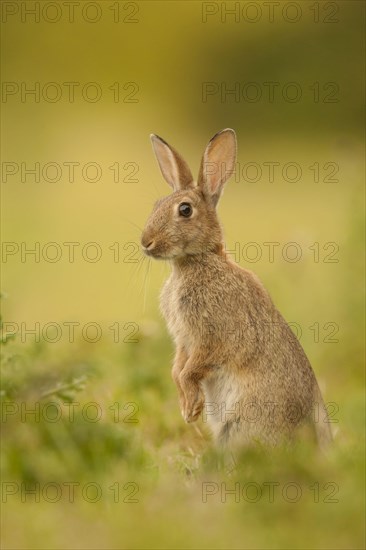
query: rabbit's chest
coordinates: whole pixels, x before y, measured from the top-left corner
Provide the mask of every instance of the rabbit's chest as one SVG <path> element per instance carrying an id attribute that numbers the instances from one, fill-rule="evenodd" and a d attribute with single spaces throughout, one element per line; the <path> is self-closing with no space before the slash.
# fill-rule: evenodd
<path id="1" fill-rule="evenodd" d="M 197 298 L 185 288 L 170 279 L 168 279 L 163 288 L 161 293 L 160 302 L 161 310 L 166 321 L 169 330 L 175 341 L 184 344 L 188 349 L 194 338 L 195 327 L 200 324 L 202 315 L 204 315 L 204 309 L 203 304 L 197 302 Z"/>

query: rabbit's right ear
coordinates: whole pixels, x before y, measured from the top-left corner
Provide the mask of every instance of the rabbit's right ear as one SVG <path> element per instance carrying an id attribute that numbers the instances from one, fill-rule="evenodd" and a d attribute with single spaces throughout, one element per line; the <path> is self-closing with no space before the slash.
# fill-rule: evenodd
<path id="1" fill-rule="evenodd" d="M 210 195 L 215 205 L 217 204 L 223 189 L 224 185 L 233 173 L 235 165 L 237 148 L 236 137 L 234 130 L 228 128 L 219 132 L 212 138 L 207 146 L 202 159 L 198 179 L 198 186 L 204 187 Z"/>
<path id="2" fill-rule="evenodd" d="M 161 138 L 154 134 L 150 135 L 155 155 L 159 164 L 161 172 L 164 178 L 174 191 L 186 189 L 194 186 L 193 177 L 187 164 L 178 152 Z"/>

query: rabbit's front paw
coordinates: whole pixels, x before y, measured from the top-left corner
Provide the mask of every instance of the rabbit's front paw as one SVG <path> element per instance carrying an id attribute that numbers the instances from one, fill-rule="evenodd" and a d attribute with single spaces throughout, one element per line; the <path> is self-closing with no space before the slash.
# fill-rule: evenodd
<path id="1" fill-rule="evenodd" d="M 204 403 L 204 395 L 201 389 L 199 388 L 190 391 L 188 395 L 187 393 L 185 396 L 184 404 L 182 408 L 182 415 L 185 421 L 188 423 L 196 421 L 203 409 Z"/>

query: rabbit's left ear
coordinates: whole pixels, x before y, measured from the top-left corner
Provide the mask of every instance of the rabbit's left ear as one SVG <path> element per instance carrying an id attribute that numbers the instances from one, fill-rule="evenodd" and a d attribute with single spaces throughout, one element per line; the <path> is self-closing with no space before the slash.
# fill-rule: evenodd
<path id="1" fill-rule="evenodd" d="M 202 159 L 198 179 L 198 186 L 205 187 L 208 192 L 211 196 L 215 205 L 216 205 L 219 199 L 225 183 L 229 179 L 233 172 L 235 167 L 237 146 L 236 137 L 234 130 L 228 128 L 219 132 L 212 138 L 207 146 Z"/>
<path id="2" fill-rule="evenodd" d="M 162 174 L 164 178 L 174 191 L 186 189 L 194 185 L 192 174 L 187 164 L 178 152 L 161 138 L 155 134 L 151 134 L 150 136 L 154 151 L 156 157 Z"/>

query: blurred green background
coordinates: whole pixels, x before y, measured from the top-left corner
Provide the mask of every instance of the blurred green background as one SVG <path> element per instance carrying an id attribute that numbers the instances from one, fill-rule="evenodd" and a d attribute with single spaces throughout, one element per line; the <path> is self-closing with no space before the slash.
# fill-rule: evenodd
<path id="1" fill-rule="evenodd" d="M 2 286 L 7 298 L 2 300 L 3 337 L 2 364 L 3 445 L 2 450 L 3 503 L 1 517 L 4 548 L 364 548 L 364 379 L 363 375 L 364 337 L 364 172 L 364 4 L 360 2 L 225 2 L 175 1 L 107 2 L 78 2 L 72 18 L 66 2 L 2 2 Z M 233 474 L 220 467 L 204 422 L 186 426 L 181 418 L 170 372 L 173 348 L 158 310 L 158 294 L 170 266 L 143 259 L 138 247 L 141 230 L 155 200 L 168 193 L 150 148 L 149 133 L 158 133 L 182 153 L 196 175 L 206 142 L 220 129 L 234 127 L 238 140 L 238 165 L 219 205 L 227 246 L 239 263 L 257 272 L 285 318 L 294 325 L 334 414 L 335 447 L 326 458 L 305 443 L 290 454 L 280 450 L 269 454 L 260 449 L 244 453 Z M 254 482 L 264 490 L 258 502 L 223 494 L 221 483 L 230 489 Z M 38 482 L 40 489 L 51 482 L 62 488 L 60 499 L 24 496 Z M 80 489 L 90 482 L 101 488 L 102 498 L 90 503 Z M 281 493 L 287 483 L 296 483 L 303 495 L 293 503 Z M 85 417 L 83 406 L 96 402 L 102 413 L 95 423 Z M 262 484 L 279 483 L 278 493 L 270 503 Z M 65 483 L 80 483 L 71 503 Z M 204 482 L 217 492 L 203 501 Z M 302 255 L 296 263 L 288 260 L 294 253 L 293 241 Z M 25 170 L 33 168 L 39 162 L 39 181 Z M 36 407 L 35 415 L 22 416 L 24 407 Z M 39 246 L 39 259 L 23 251 Z M 69 258 L 70 243 L 76 243 L 74 262 Z M 277 243 L 272 262 L 267 243 Z M 70 163 L 76 163 L 74 182 L 69 175 Z M 75 323 L 74 339 L 69 338 L 70 323 Z M 137 488 L 134 503 L 125 498 Z M 25 331 L 36 327 L 40 338 Z M 75 418 L 70 421 L 70 406 L 74 405 Z M 52 410 L 61 417 L 51 422 Z M 97 249 L 102 257 L 91 262 Z M 37 95 L 24 93 L 33 87 Z"/>

